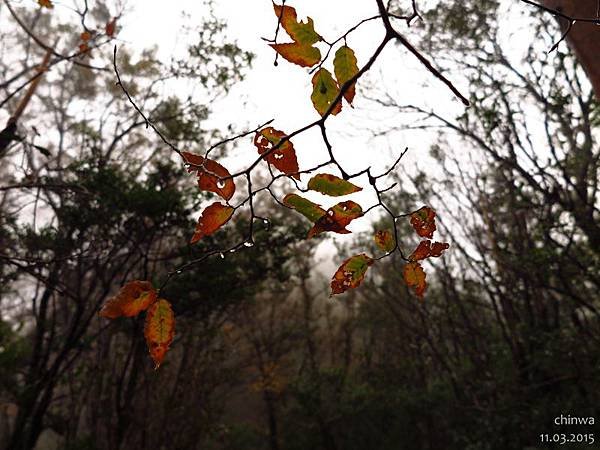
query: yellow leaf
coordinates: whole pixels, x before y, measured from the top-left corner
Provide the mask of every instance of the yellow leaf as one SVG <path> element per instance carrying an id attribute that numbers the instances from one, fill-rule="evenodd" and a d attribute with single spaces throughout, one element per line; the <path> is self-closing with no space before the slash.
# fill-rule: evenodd
<path id="1" fill-rule="evenodd" d="M 163 360 L 173 340 L 174 332 L 175 320 L 171 305 L 166 299 L 159 299 L 147 310 L 144 332 L 149 352 L 155 364 L 155 370 L 159 367 Z"/>
<path id="2" fill-rule="evenodd" d="M 321 58 L 321 54 L 318 48 L 293 42 L 294 43 L 270 44 L 271 47 L 284 58 L 290 62 L 294 63 L 303 67 L 311 67 L 318 63 Z"/>
<path id="3" fill-rule="evenodd" d="M 416 295 L 422 298 L 426 287 L 426 275 L 421 266 L 418 262 L 409 262 L 404 268 L 403 274 L 405 282 L 407 283 L 407 285 L 415 290 Z"/>

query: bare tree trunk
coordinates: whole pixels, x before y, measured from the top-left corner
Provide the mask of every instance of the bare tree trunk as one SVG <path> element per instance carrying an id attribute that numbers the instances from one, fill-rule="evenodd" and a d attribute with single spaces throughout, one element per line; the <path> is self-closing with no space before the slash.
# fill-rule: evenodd
<path id="1" fill-rule="evenodd" d="M 567 40 L 585 71 L 592 85 L 597 98 L 600 100 L 600 26 L 590 23 L 578 22 L 573 25 L 567 36 Z M 544 0 L 543 3 L 546 7 L 558 10 L 571 17 L 588 18 L 598 18 L 598 0 Z M 564 30 L 568 25 L 568 21 L 558 18 Z"/>

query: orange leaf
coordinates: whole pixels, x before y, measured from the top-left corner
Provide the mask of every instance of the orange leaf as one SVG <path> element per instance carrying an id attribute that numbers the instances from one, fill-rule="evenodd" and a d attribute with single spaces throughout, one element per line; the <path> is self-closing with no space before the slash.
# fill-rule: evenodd
<path id="1" fill-rule="evenodd" d="M 275 150 L 270 152 L 264 159 L 286 175 L 290 175 L 300 181 L 299 169 L 295 150 L 292 143 L 288 139 Z M 254 144 L 261 155 L 269 151 L 278 144 L 287 135 L 281 131 L 277 130 L 272 127 L 268 127 L 256 133 L 254 140 Z"/>
<path id="2" fill-rule="evenodd" d="M 420 242 L 418 246 L 413 253 L 409 256 L 409 260 L 414 261 L 422 260 L 431 257 L 440 257 L 443 251 L 449 248 L 449 243 L 434 242 L 433 245 L 430 240 L 425 240 Z"/>
<path id="3" fill-rule="evenodd" d="M 212 234 L 216 231 L 223 225 L 229 221 L 234 212 L 234 208 L 223 205 L 219 202 L 215 202 L 206 208 L 199 219 L 193 236 L 190 242 L 192 244 L 198 241 L 204 237 Z"/>
<path id="4" fill-rule="evenodd" d="M 100 316 L 112 319 L 119 317 L 133 317 L 149 307 L 157 299 L 157 294 L 151 283 L 147 281 L 140 281 L 136 280 L 129 282 L 121 288 L 117 295 L 107 300 L 100 311 Z"/>
<path id="5" fill-rule="evenodd" d="M 106 35 L 109 37 L 113 37 L 115 33 L 116 29 L 116 22 L 117 18 L 115 17 L 116 18 L 112 18 L 112 20 L 106 24 L 105 29 Z"/>
<path id="6" fill-rule="evenodd" d="M 404 279 L 407 285 L 415 290 L 416 295 L 422 298 L 426 287 L 426 280 L 425 282 L 426 275 L 421 266 L 418 262 L 410 262 L 404 267 L 403 272 Z"/>
<path id="7" fill-rule="evenodd" d="M 318 48 L 301 44 L 295 43 L 269 44 L 272 48 L 284 58 L 290 62 L 294 63 L 303 67 L 311 67 L 318 63 L 321 58 L 321 54 Z"/>
<path id="8" fill-rule="evenodd" d="M 81 33 L 80 37 L 83 42 L 87 42 L 88 41 L 92 38 L 91 34 L 87 31 L 85 31 Z"/>
<path id="9" fill-rule="evenodd" d="M 308 239 L 325 231 L 331 231 L 342 234 L 347 234 L 351 232 L 345 228 L 351 221 L 363 215 L 361 206 L 350 200 L 348 201 L 339 203 L 331 208 L 327 210 L 326 214 L 317 220 L 311 229 L 308 234 Z"/>
<path id="10" fill-rule="evenodd" d="M 169 347 L 172 342 L 174 335 L 175 318 L 170 303 L 164 299 L 158 299 L 149 309 L 146 315 L 144 334 L 150 354 L 155 364 L 155 370 L 159 367 L 162 362 Z"/>
<path id="11" fill-rule="evenodd" d="M 90 49 L 86 42 L 79 44 L 78 48 L 80 53 L 88 53 Z"/>
<path id="12" fill-rule="evenodd" d="M 435 218 L 435 211 L 428 207 L 424 206 L 415 212 L 411 214 L 410 223 L 413 227 L 419 236 L 429 238 L 433 238 L 433 234 L 436 229 Z"/>
<path id="13" fill-rule="evenodd" d="M 364 253 L 363 254 L 355 255 L 343 262 L 334 275 L 331 282 L 331 295 L 339 294 L 345 292 L 346 290 L 356 288 L 361 284 L 368 269 L 375 261 Z"/>
<path id="14" fill-rule="evenodd" d="M 54 6 L 51 0 L 38 0 L 38 4 L 42 7 L 44 7 L 48 9 L 52 9 Z"/>
<path id="15" fill-rule="evenodd" d="M 375 243 L 381 250 L 390 253 L 395 247 L 395 240 L 393 234 L 388 230 L 380 230 L 375 233 L 374 238 Z"/>
<path id="16" fill-rule="evenodd" d="M 216 193 L 226 200 L 230 200 L 235 191 L 235 184 L 232 178 L 226 178 L 231 176 L 228 170 L 218 163 L 210 159 L 206 159 L 202 156 L 182 151 L 182 155 L 189 166 L 188 169 L 189 172 L 196 172 L 198 177 L 198 184 L 200 189 Z"/>

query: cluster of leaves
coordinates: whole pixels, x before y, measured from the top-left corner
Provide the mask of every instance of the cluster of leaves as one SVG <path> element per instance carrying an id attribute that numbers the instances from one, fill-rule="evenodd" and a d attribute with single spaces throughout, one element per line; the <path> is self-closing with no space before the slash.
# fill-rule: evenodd
<path id="1" fill-rule="evenodd" d="M 332 115 L 337 115 L 342 109 L 341 100 L 332 106 L 338 96 L 341 86 L 355 77 L 359 71 L 354 51 L 346 45 L 340 46 L 333 59 L 335 79 L 329 70 L 322 67 L 321 52 L 314 44 L 325 40 L 315 31 L 313 20 L 308 17 L 306 23 L 298 21 L 296 11 L 293 7 L 273 4 L 274 10 L 283 28 L 292 39 L 293 43 L 269 44 L 275 51 L 288 61 L 303 67 L 312 67 L 319 64 L 319 68 L 314 74 L 312 80 L 313 91 L 311 97 L 312 102 L 316 110 L 323 116 L 329 109 Z M 343 95 L 346 101 L 351 105 L 355 95 L 355 87 L 353 82 L 345 91 Z"/>
<path id="2" fill-rule="evenodd" d="M 110 319 L 121 317 L 136 317 L 141 311 L 146 311 L 144 333 L 150 354 L 155 364 L 155 368 L 159 368 L 174 337 L 175 318 L 171 305 L 167 300 L 158 298 L 158 294 L 150 282 L 134 280 L 129 282 L 123 286 L 117 295 L 111 298 L 105 303 L 100 312 L 100 316 Z"/>
<path id="3" fill-rule="evenodd" d="M 390 173 L 401 158 L 383 175 L 375 176 L 367 169 L 352 175 L 347 174 L 333 156 L 326 134 L 325 121 L 330 115 L 337 115 L 342 109 L 342 98 L 351 106 L 354 99 L 356 80 L 369 68 L 390 38 L 386 38 L 363 68 L 359 69 L 354 51 L 346 44 L 346 34 L 332 43 L 327 42 L 314 28 L 313 20 L 309 18 L 304 22 L 298 20 L 296 10 L 290 6 L 273 4 L 278 23 L 289 36 L 293 42 L 281 43 L 273 42 L 270 46 L 287 61 L 302 67 L 313 67 L 311 100 L 321 119 L 292 133 L 287 133 L 270 126 L 268 122 L 254 130 L 226 140 L 211 147 L 202 155 L 180 150 L 168 142 L 160 132 L 152 125 L 135 104 L 123 86 L 115 65 L 118 82 L 135 108 L 172 149 L 180 155 L 190 172 L 196 174 L 199 190 L 214 193 L 222 199 L 204 207 L 190 242 L 195 244 L 218 230 L 230 221 L 238 209 L 248 203 L 251 213 L 249 234 L 244 241 L 226 251 L 234 251 L 241 247 L 254 245 L 253 221 L 261 218 L 254 213 L 253 198 L 259 191 L 267 191 L 278 203 L 303 215 L 313 224 L 307 235 L 308 239 L 326 232 L 349 234 L 348 225 L 365 214 L 365 210 L 353 200 L 345 200 L 325 208 L 295 193 L 287 193 L 281 202 L 270 189 L 273 182 L 280 177 L 288 177 L 300 191 L 313 191 L 329 197 L 347 196 L 364 189 L 348 181 L 365 173 L 380 202 L 366 211 L 381 205 L 393 217 L 394 233 L 383 231 L 376 234 L 376 241 L 385 254 L 377 258 L 361 253 L 346 260 L 334 275 L 331 284 L 331 295 L 342 293 L 361 284 L 368 269 L 374 262 L 387 256 L 397 249 L 403 255 L 397 243 L 396 218 L 405 216 L 394 216 L 381 201 L 381 191 L 376 185 L 378 179 Z M 233 174 L 217 161 L 209 158 L 210 152 L 218 145 L 254 133 L 253 142 L 258 154 L 256 161 L 245 170 Z M 296 135 L 314 126 L 320 127 L 331 160 L 310 169 L 300 170 L 295 147 L 291 140 Z M 440 255 L 449 245 L 424 241 L 410 257 L 406 258 L 405 279 L 408 285 L 415 288 L 417 295 L 422 296 L 425 289 L 425 275 L 418 261 Z M 419 235 L 431 238 L 435 227 L 433 210 L 425 206 L 411 215 L 411 222 Z M 155 363 L 159 365 L 172 338 L 172 328 L 168 331 L 161 329 L 155 333 L 159 338 L 146 336 Z M 261 161 L 266 163 L 273 179 L 268 185 L 253 189 L 251 172 Z M 318 173 L 309 179 L 306 190 L 298 187 L 302 174 L 314 172 L 330 164 L 336 165 L 343 177 L 328 173 Z M 234 206 L 231 202 L 236 192 L 236 179 L 243 176 L 247 184 L 247 197 Z M 220 254 L 227 250 L 216 250 L 171 272 L 161 287 L 165 286 L 172 277 L 213 255 Z M 166 301 L 159 301 L 155 307 L 153 302 L 140 302 L 150 309 L 147 317 L 153 318 L 152 312 L 157 309 L 162 312 L 159 317 L 168 317 Z M 333 74 L 323 66 L 335 45 L 343 40 L 333 59 Z M 320 42 L 329 47 L 323 59 L 319 48 L 314 45 Z M 143 309 L 134 308 L 136 314 Z M 129 302 L 136 300 L 126 296 Z M 275 176 L 274 169 L 281 173 Z"/>
<path id="4" fill-rule="evenodd" d="M 377 231 L 374 235 L 374 241 L 378 248 L 385 252 L 384 257 L 374 258 L 363 253 L 350 257 L 338 268 L 331 282 L 331 295 L 343 293 L 349 289 L 358 287 L 363 281 L 369 267 L 377 261 L 390 254 L 398 248 L 394 233 L 387 229 Z M 406 259 L 407 263 L 404 267 L 403 272 L 404 279 L 407 285 L 415 290 L 416 296 L 423 297 L 426 286 L 426 275 L 419 261 L 432 257 L 438 257 L 442 255 L 443 251 L 449 248 L 449 243 L 432 242 L 428 239 L 420 242 L 414 252 Z M 432 238 L 436 228 L 434 210 L 425 206 L 410 214 L 410 222 L 419 236 Z"/>

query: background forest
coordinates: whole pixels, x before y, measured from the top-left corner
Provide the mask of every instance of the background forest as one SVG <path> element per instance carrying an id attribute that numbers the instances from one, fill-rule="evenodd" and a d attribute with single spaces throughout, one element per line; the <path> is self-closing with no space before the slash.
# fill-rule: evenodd
<path id="1" fill-rule="evenodd" d="M 165 362 L 155 371 L 144 340 L 142 317 L 109 321 L 98 316 L 99 307 L 128 280 L 161 280 L 172 268 L 201 257 L 210 249 L 231 247 L 248 226 L 249 216 L 236 215 L 228 227 L 194 245 L 188 244 L 201 205 L 211 194 L 200 192 L 170 148 L 150 129 L 115 82 L 113 46 L 119 44 L 118 66 L 130 93 L 169 143 L 196 152 L 261 121 L 215 126 L 213 107 L 263 63 L 228 30 L 228 18 L 214 12 L 219 1 L 203 3 L 204 15 L 173 31 L 186 50 L 167 59 L 150 46 L 141 50 L 118 40 L 130 6 L 109 0 L 74 2 L 75 14 L 65 15 L 58 1 L 52 11 L 33 1 L 0 1 L 0 124 L 15 114 L 39 63 L 48 55 L 50 66 L 22 114 L 12 139 L 0 150 L 0 449 L 113 450 L 123 449 L 318 450 L 476 450 L 600 448 L 600 442 L 564 445 L 540 442 L 542 433 L 595 433 L 595 426 L 555 426 L 557 415 L 600 418 L 600 256 L 599 148 L 600 104 L 580 63 L 565 41 L 548 53 L 566 29 L 549 14 L 514 0 L 417 1 L 419 18 L 399 26 L 415 46 L 460 86 L 472 106 L 434 108 L 438 97 L 452 95 L 432 81 L 415 95 L 405 94 L 416 75 L 408 63 L 406 80 L 379 81 L 377 73 L 358 83 L 356 111 L 338 131 L 340 137 L 360 133 L 377 157 L 396 159 L 379 143 L 407 144 L 412 159 L 402 160 L 390 176 L 396 185 L 385 197 L 397 211 L 412 211 L 426 203 L 437 211 L 438 231 L 451 247 L 442 257 L 426 263 L 428 290 L 421 302 L 402 280 L 402 258 L 397 252 L 373 266 L 359 288 L 329 299 L 329 279 L 341 260 L 375 246 L 372 232 L 385 226 L 386 216 L 373 215 L 344 239 L 306 238 L 307 222 L 266 195 L 254 200 L 270 221 L 254 233 L 254 245 L 210 260 L 174 277 L 165 289 L 177 316 L 176 335 Z M 401 245 L 414 249 L 418 242 L 407 220 L 399 224 Z M 390 1 L 389 10 L 398 15 L 411 13 L 414 2 Z M 399 71 L 408 57 L 395 47 L 388 54 Z M 89 41 L 81 37 L 82 27 L 105 30 Z M 237 140 L 220 148 L 221 156 L 236 155 Z M 114 36 L 104 27 L 117 17 Z"/>

